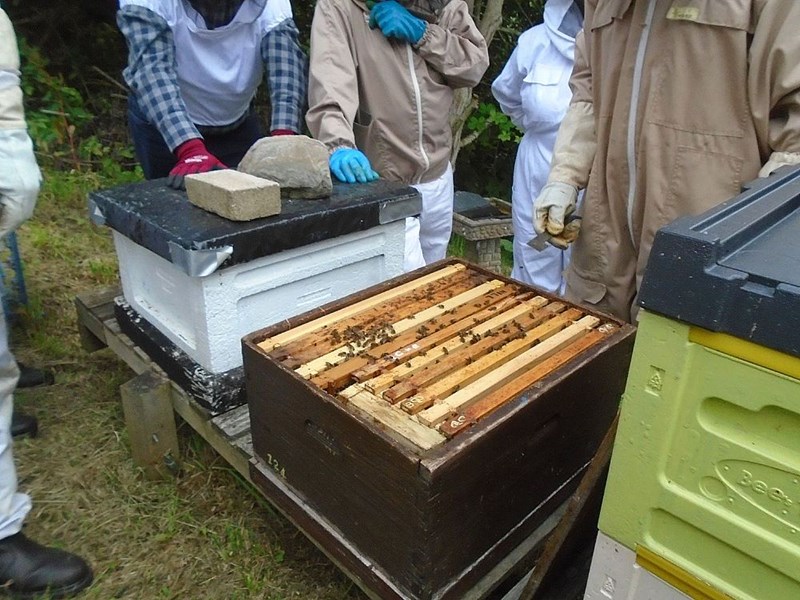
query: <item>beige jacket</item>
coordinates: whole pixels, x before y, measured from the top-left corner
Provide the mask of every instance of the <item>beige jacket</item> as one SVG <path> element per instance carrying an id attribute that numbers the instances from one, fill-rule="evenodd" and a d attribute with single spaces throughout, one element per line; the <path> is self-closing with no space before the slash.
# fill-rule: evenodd
<path id="1" fill-rule="evenodd" d="M 360 0 L 319 0 L 316 5 L 311 31 L 308 126 L 313 137 L 322 141 L 331 149 L 341 146 L 358 148 L 366 154 L 375 170 L 385 179 L 407 183 L 424 183 L 434 180 L 444 172 L 449 161 L 452 135 L 449 123 L 449 114 L 454 88 L 473 86 L 479 82 L 489 63 L 486 43 L 473 21 L 464 0 L 452 0 L 444 8 L 437 24 L 429 24 L 423 38 L 414 46 L 405 42 L 387 39 L 378 29 L 369 29 L 369 11 Z"/>
<path id="2" fill-rule="evenodd" d="M 592 102 L 596 125 L 597 149 L 584 200 L 581 234 L 575 244 L 567 277 L 567 294 L 572 300 L 587 302 L 627 320 L 635 316 L 634 304 L 656 230 L 682 215 L 696 215 L 737 194 L 742 184 L 754 178 L 773 153 L 800 153 L 800 0 L 586 0 L 584 35 L 579 44 L 572 80 L 573 102 Z M 560 172 L 556 164 L 550 180 L 574 180 L 567 167 Z"/>
<path id="3" fill-rule="evenodd" d="M 26 127 L 23 110 L 22 93 L 19 83 L 20 67 L 19 55 L 14 31 L 11 23 L 5 11 L 0 8 L 0 129 L 22 129 Z"/>

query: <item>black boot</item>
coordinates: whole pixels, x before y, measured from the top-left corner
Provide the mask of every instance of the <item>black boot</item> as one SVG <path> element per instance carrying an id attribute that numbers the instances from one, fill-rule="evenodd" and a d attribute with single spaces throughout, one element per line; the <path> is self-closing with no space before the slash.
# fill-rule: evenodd
<path id="1" fill-rule="evenodd" d="M 36 437 L 38 433 L 38 421 L 34 416 L 19 412 L 15 409 L 12 414 L 11 431 L 12 436 L 16 437 L 28 435 L 32 438 Z"/>
<path id="2" fill-rule="evenodd" d="M 17 388 L 26 388 L 50 385 L 54 384 L 54 375 L 52 371 L 28 366 L 18 361 L 17 364 L 20 371 L 20 376 L 17 384 Z"/>
<path id="3" fill-rule="evenodd" d="M 43 546 L 29 539 L 21 533 L 0 540 L 0 583 L 6 594 L 15 599 L 29 599 L 44 595 L 48 598 L 58 599 L 73 596 L 90 585 L 94 576 L 89 565 L 80 557 L 62 550 Z"/>

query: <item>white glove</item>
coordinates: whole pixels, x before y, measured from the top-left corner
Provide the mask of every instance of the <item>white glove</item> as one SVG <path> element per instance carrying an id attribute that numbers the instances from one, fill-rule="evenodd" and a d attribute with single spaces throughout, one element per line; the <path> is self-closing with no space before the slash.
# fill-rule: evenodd
<path id="1" fill-rule="evenodd" d="M 564 230 L 566 217 L 575 211 L 578 197 L 578 190 L 575 186 L 560 182 L 554 182 L 546 184 L 534 202 L 534 228 L 537 234 L 546 232 L 552 235 L 561 234 Z"/>
<path id="2" fill-rule="evenodd" d="M 4 237 L 10 232 L 14 230 L 32 215 L 41 183 L 41 174 L 36 161 L 31 140 L 25 129 L 0 130 L 0 238 Z"/>
<path id="3" fill-rule="evenodd" d="M 800 153 L 796 152 L 773 152 L 767 162 L 761 169 L 758 175 L 760 177 L 767 177 L 773 173 L 774 171 L 783 166 L 800 164 Z"/>
<path id="4" fill-rule="evenodd" d="M 581 217 L 575 215 L 570 221 L 569 219 L 560 235 L 550 236 L 548 243 L 553 246 L 562 250 L 566 250 L 577 238 L 579 234 L 582 221 Z"/>

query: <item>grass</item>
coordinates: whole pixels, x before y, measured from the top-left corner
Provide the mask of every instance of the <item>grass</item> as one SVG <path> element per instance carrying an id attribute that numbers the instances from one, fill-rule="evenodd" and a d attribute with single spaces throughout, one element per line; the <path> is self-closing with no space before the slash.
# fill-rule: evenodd
<path id="1" fill-rule="evenodd" d="M 364 598 L 363 594 L 301 534 L 244 481 L 185 423 L 178 426 L 184 461 L 182 476 L 172 481 L 155 483 L 144 480 L 133 464 L 119 397 L 119 386 L 136 375 L 107 349 L 88 355 L 79 344 L 73 302 L 78 293 L 117 283 L 116 260 L 109 230 L 89 223 L 86 198 L 88 192 L 111 184 L 94 173 L 48 172 L 35 216 L 18 231 L 30 302 L 12 330 L 12 348 L 20 361 L 52 369 L 56 374 L 55 386 L 17 391 L 16 402 L 20 409 L 39 417 L 40 438 L 14 442 L 20 490 L 32 495 L 33 509 L 26 522 L 25 532 L 36 541 L 77 552 L 89 560 L 95 570 L 95 583 L 81 597 L 87 599 L 209 599 L 220 600 L 337 599 Z"/>

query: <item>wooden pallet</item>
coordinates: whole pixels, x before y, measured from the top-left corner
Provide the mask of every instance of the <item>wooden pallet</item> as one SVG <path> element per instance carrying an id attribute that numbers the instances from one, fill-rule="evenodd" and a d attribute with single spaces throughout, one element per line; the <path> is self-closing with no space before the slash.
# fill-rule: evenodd
<path id="1" fill-rule="evenodd" d="M 160 427 L 162 432 L 158 439 L 174 439 L 174 433 L 163 435 L 164 428 L 174 430 L 174 413 L 178 415 L 196 431 L 246 480 L 250 480 L 250 461 L 254 456 L 250 431 L 249 413 L 246 405 L 215 416 L 197 404 L 195 400 L 167 376 L 159 366 L 126 335 L 121 332 L 114 315 L 113 300 L 122 293 L 118 286 L 79 294 L 75 299 L 79 335 L 84 349 L 92 352 L 108 347 L 138 375 L 121 387 L 124 402 L 127 397 L 126 425 L 129 430 L 135 463 L 144 470 L 146 474 L 155 478 L 170 473 L 169 455 L 177 459 L 180 455 L 176 440 L 171 444 L 153 444 L 153 435 Z M 139 427 L 143 422 L 147 427 Z"/>
<path id="2" fill-rule="evenodd" d="M 259 460 L 253 453 L 249 411 L 246 405 L 216 416 L 212 415 L 175 383 L 134 343 L 120 329 L 114 316 L 113 301 L 122 292 L 117 286 L 80 294 L 75 299 L 78 329 L 84 347 L 89 353 L 108 347 L 138 375 L 120 387 L 134 460 L 148 474 L 155 477 L 174 474 L 174 462 L 180 458 L 173 414 L 178 415 L 198 433 L 247 481 L 253 483 L 252 474 L 256 474 L 260 484 L 255 486 L 276 509 L 302 532 L 343 572 L 355 582 L 369 598 L 376 599 L 390 597 L 399 599 L 388 577 L 345 539 L 335 526 L 315 510 L 270 467 Z M 532 566 L 539 549 L 566 509 L 565 502 L 530 535 L 497 563 L 480 581 L 463 594 L 464 600 L 482 600 L 492 596 L 502 583 L 510 578 L 519 577 Z"/>
<path id="3" fill-rule="evenodd" d="M 347 407 L 380 423 L 387 432 L 425 451 L 443 444 L 513 399 L 529 387 L 617 330 L 618 325 L 551 298 L 543 297 L 522 286 L 455 264 L 444 268 L 258 342 L 258 346 L 270 357 L 336 398 Z"/>

